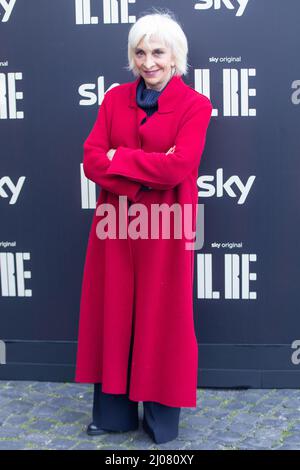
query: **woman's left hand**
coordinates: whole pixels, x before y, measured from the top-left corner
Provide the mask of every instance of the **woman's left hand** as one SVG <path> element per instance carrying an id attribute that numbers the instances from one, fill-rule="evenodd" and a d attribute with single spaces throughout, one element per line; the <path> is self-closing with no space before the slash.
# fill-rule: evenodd
<path id="1" fill-rule="evenodd" d="M 116 149 L 111 149 L 106 153 L 108 154 L 106 154 L 109 159 L 112 160 L 115 152 L 116 152 Z"/>

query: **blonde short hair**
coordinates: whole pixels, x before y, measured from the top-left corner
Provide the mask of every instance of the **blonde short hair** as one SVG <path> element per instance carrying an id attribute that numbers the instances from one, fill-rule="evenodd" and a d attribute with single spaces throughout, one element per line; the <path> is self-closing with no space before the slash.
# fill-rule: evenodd
<path id="1" fill-rule="evenodd" d="M 134 64 L 134 59 L 135 49 L 141 40 L 144 38 L 147 45 L 149 48 L 149 41 L 151 38 L 159 40 L 171 48 L 175 61 L 175 71 L 174 75 L 187 75 L 189 64 L 187 63 L 188 45 L 187 38 L 175 16 L 169 9 L 167 12 L 159 12 L 161 11 L 153 7 L 154 13 L 145 15 L 141 17 L 134 23 L 129 32 L 128 37 L 128 64 L 125 68 L 133 73 L 136 78 L 140 75 Z"/>

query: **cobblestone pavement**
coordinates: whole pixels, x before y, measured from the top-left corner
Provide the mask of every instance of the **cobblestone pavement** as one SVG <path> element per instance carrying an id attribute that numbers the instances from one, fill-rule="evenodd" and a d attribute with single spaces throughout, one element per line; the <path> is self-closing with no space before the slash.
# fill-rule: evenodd
<path id="1" fill-rule="evenodd" d="M 217 450 L 228 449 L 250 449 L 254 450 L 277 449 L 300 449 L 300 389 L 198 389 L 197 408 L 182 408 L 181 412 L 178 438 L 165 444 L 156 445 L 142 428 L 141 420 L 139 430 L 131 432 L 115 432 L 105 433 L 99 436 L 88 436 L 84 428 L 91 422 L 93 393 L 93 384 L 22 381 L 0 381 L 0 449 L 66 449 L 70 450 L 77 449 L 133 450 L 140 449 L 196 450 L 201 449 Z M 143 403 L 139 402 L 139 416 L 142 420 Z"/>

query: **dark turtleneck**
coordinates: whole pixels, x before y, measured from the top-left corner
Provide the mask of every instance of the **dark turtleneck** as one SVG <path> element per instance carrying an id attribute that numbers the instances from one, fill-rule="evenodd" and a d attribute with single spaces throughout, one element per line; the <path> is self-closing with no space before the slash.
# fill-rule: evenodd
<path id="1" fill-rule="evenodd" d="M 152 115 L 158 108 L 158 98 L 161 92 L 153 89 L 147 88 L 142 76 L 136 91 L 136 99 L 137 105 L 143 109 L 147 114 L 148 117 Z"/>
<path id="2" fill-rule="evenodd" d="M 137 87 L 136 92 L 136 101 L 138 106 L 145 110 L 148 117 L 152 115 L 158 108 L 158 98 L 168 84 L 169 80 L 163 89 L 159 91 L 153 89 L 147 88 L 143 76 L 141 79 Z"/>

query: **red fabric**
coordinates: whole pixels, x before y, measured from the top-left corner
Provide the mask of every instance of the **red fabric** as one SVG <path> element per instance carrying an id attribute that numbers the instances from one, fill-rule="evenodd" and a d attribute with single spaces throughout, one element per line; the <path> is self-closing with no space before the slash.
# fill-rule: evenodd
<path id="1" fill-rule="evenodd" d="M 96 121 L 84 145 L 83 165 L 86 176 L 101 186 L 101 190 L 92 222 L 87 248 L 82 285 L 75 382 L 95 383 L 101 381 L 103 393 L 125 394 L 127 389 L 127 374 L 131 334 L 133 325 L 134 338 L 130 381 L 129 398 L 134 401 L 153 401 L 176 407 L 196 407 L 198 348 L 194 327 L 193 310 L 193 277 L 194 251 L 186 249 L 187 237 L 175 238 L 174 231 L 170 227 L 170 238 L 164 239 L 159 226 L 158 238 L 116 238 L 99 239 L 96 232 L 97 224 L 108 214 L 96 215 L 97 207 L 103 203 L 110 203 L 116 209 L 117 231 L 120 223 L 118 218 L 121 210 L 129 224 L 140 212 L 127 214 L 127 206 L 119 207 L 119 195 L 125 196 L 132 202 L 141 203 L 149 210 L 146 217 L 151 229 L 151 204 L 179 204 L 182 209 L 184 204 L 192 204 L 193 230 L 195 230 L 198 196 L 196 181 L 212 110 L 212 105 L 209 99 L 184 83 L 181 77 L 174 76 L 158 98 L 158 111 L 141 123 L 147 115 L 136 103 L 136 88 L 140 79 L 114 87 L 107 92 L 99 109 Z M 105 154 L 110 148 L 117 149 L 111 162 Z M 141 188 L 142 184 L 150 186 L 151 190 L 144 192 Z M 175 145 L 175 152 L 167 155 L 168 149 Z"/>

